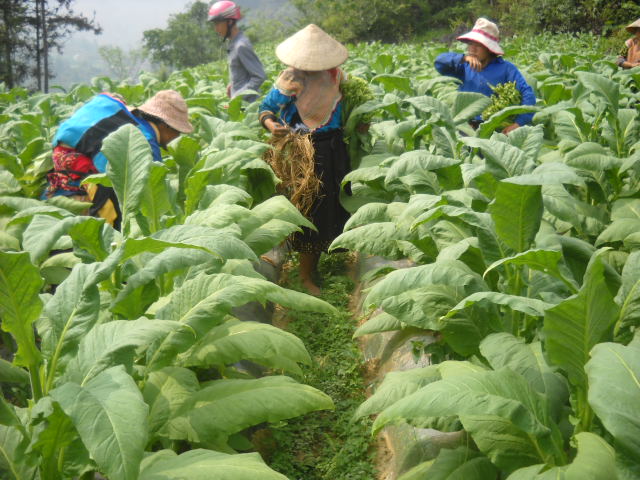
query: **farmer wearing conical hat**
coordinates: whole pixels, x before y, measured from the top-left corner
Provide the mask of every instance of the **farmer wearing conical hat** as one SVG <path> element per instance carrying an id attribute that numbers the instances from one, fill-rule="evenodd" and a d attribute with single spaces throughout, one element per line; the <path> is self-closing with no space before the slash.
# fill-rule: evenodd
<path id="1" fill-rule="evenodd" d="M 625 44 L 617 60 L 618 66 L 625 69 L 633 68 L 640 65 L 640 18 L 626 27 L 626 30 L 634 36 L 626 40 Z"/>
<path id="2" fill-rule="evenodd" d="M 467 44 L 466 54 L 450 52 L 444 53 L 438 56 L 435 62 L 435 67 L 439 73 L 461 79 L 460 91 L 481 93 L 488 96 L 493 94 L 492 87 L 509 82 L 515 82 L 517 89 L 520 93 L 522 105 L 535 105 L 536 99 L 533 90 L 528 84 L 516 66 L 502 58 L 504 52 L 499 43 L 499 31 L 497 25 L 484 18 L 479 18 L 471 31 L 460 36 L 456 39 Z M 531 123 L 534 113 L 525 113 L 516 116 L 515 121 L 503 129 L 502 133 L 506 134 L 519 127 Z M 478 124 L 483 119 L 479 116 L 472 123 Z"/>
<path id="3" fill-rule="evenodd" d="M 232 98 L 248 90 L 258 91 L 266 77 L 262 63 L 256 54 L 250 41 L 238 28 L 237 23 L 242 17 L 239 7 L 232 1 L 224 0 L 213 3 L 208 13 L 208 21 L 212 23 L 216 32 L 224 41 L 228 40 L 228 57 L 230 82 L 227 88 L 227 95 Z M 259 96 L 255 95 L 244 95 L 244 100 L 251 102 L 255 101 Z"/>
<path id="4" fill-rule="evenodd" d="M 60 125 L 52 142 L 53 148 L 53 169 L 48 175 L 48 185 L 43 195 L 44 199 L 54 196 L 65 196 L 92 203 L 88 214 L 103 218 L 115 228 L 120 229 L 121 214 L 115 193 L 112 188 L 93 184 L 81 185 L 82 180 L 88 175 L 105 172 L 107 167 L 107 159 L 101 151 L 103 139 L 124 125 L 131 124 L 137 127 L 145 137 L 149 144 L 155 161 L 162 161 L 160 147 L 166 148 L 167 144 L 183 133 L 191 133 L 193 129 L 188 117 L 187 104 L 179 92 L 172 90 L 161 90 L 139 107 L 128 107 L 120 95 L 103 93 L 94 97 Z"/>
<path id="5" fill-rule="evenodd" d="M 319 294 L 320 290 L 314 279 L 320 254 L 326 251 L 333 240 L 341 233 L 349 215 L 339 202 L 339 195 L 342 178 L 349 172 L 350 164 L 342 130 L 342 97 L 340 86 L 346 75 L 339 67 L 348 57 L 347 49 L 316 25 L 311 24 L 279 44 L 276 49 L 276 55 L 288 68 L 281 72 L 273 87 L 264 99 L 259 109 L 261 123 L 275 137 L 287 135 L 291 132 L 310 133 L 314 151 L 312 170 L 321 182 L 320 192 L 315 196 L 308 217 L 317 229 L 317 233 L 305 227 L 302 233 L 294 234 L 291 244 L 294 250 L 300 253 L 300 276 L 305 287 L 312 294 Z"/>

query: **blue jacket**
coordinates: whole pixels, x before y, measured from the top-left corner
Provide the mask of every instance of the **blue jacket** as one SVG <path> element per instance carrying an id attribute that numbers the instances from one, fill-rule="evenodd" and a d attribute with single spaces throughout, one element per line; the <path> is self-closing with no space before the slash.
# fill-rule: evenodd
<path id="1" fill-rule="evenodd" d="M 435 62 L 435 68 L 440 74 L 457 78 L 463 82 L 459 89 L 460 91 L 481 93 L 490 97 L 493 92 L 491 87 L 500 84 L 515 81 L 522 98 L 521 105 L 536 105 L 536 99 L 535 94 L 515 65 L 501 57 L 497 57 L 480 72 L 473 70 L 468 63 L 463 61 L 464 54 L 448 52 L 439 55 Z M 516 116 L 515 121 L 521 126 L 531 123 L 534 113 L 527 113 Z"/>
<path id="2" fill-rule="evenodd" d="M 95 168 L 100 172 L 106 172 L 107 158 L 100 152 L 104 138 L 125 124 L 132 124 L 137 126 L 150 144 L 155 162 L 162 160 L 160 148 L 155 130 L 147 121 L 132 114 L 125 104 L 107 94 L 103 93 L 96 96 L 79 109 L 68 119 L 61 124 L 52 142 L 53 148 L 62 143 L 93 159 Z"/>

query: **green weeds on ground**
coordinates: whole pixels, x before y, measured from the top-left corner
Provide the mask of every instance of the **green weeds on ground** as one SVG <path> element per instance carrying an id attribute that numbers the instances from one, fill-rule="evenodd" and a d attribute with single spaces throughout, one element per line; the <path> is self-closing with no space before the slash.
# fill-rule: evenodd
<path id="1" fill-rule="evenodd" d="M 295 312 L 288 314 L 289 322 L 286 329 L 302 339 L 314 360 L 314 365 L 304 368 L 304 382 L 321 390 L 332 397 L 336 406 L 335 411 L 318 412 L 283 423 L 273 428 L 274 451 L 267 460 L 272 468 L 286 475 L 293 480 L 370 480 L 376 477 L 371 445 L 370 420 L 351 423 L 353 412 L 365 398 L 362 374 L 363 364 L 362 355 L 352 337 L 356 324 L 349 310 L 349 301 L 354 285 L 345 272 L 349 254 L 322 255 L 319 268 L 322 279 L 322 299 L 339 309 L 339 314 L 334 316 Z M 287 288 L 302 290 L 296 271 L 293 267 L 287 278 Z"/>

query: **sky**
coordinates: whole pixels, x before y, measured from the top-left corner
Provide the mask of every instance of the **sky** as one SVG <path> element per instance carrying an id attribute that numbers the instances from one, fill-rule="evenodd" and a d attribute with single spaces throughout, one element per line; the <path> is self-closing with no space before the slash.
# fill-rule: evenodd
<path id="1" fill-rule="evenodd" d="M 187 0 L 76 0 L 72 5 L 73 11 L 91 18 L 95 15 L 97 23 L 102 27 L 103 31 L 101 35 L 96 35 L 84 32 L 79 32 L 72 35 L 71 40 L 85 40 L 91 43 L 95 42 L 99 45 L 115 45 L 126 49 L 139 47 L 142 40 L 143 31 L 155 28 L 165 28 L 170 15 L 183 12 L 191 1 Z"/>

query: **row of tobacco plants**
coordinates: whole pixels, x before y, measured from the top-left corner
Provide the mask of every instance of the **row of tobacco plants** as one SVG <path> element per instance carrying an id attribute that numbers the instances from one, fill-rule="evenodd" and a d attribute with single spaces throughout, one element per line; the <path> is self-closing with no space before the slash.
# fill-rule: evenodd
<path id="1" fill-rule="evenodd" d="M 370 80 L 377 97 L 354 113 L 375 116 L 368 134 L 360 137 L 365 151 L 347 178 L 353 195 L 343 197 L 353 214 L 343 233 L 332 246 L 390 258 L 410 258 L 416 266 L 393 271 L 386 268 L 369 275 L 374 281 L 363 302 L 367 309 L 380 311 L 356 331 L 356 336 L 413 328 L 437 332 L 438 342 L 423 348 L 421 355 L 431 355 L 432 365 L 389 374 L 357 412 L 358 416 L 376 415 L 374 433 L 392 423 L 407 422 L 417 427 L 463 432 L 457 449 L 442 449 L 437 457 L 404 473 L 401 480 L 462 478 L 466 480 L 500 478 L 512 480 L 545 479 L 640 479 L 640 250 L 640 131 L 638 71 L 619 71 L 613 62 L 596 51 L 597 39 L 538 37 L 506 46 L 507 54 L 523 71 L 538 95 L 536 107 L 509 107 L 493 115 L 475 132 L 466 123 L 485 109 L 490 100 L 479 94 L 458 92 L 455 81 L 437 75 L 432 65 L 441 48 L 406 46 L 381 51 L 380 45 L 358 47 L 352 68 Z M 520 128 L 505 136 L 496 130 L 507 116 L 535 111 L 533 125 Z"/>
<path id="2" fill-rule="evenodd" d="M 227 102 L 223 77 L 203 68 L 173 74 L 166 83 L 145 75 L 138 85 L 117 85 L 107 78 L 96 78 L 92 85 L 79 85 L 64 93 L 31 95 L 19 89 L 0 91 L 0 310 L 3 358 L 0 362 L 0 479 L 41 480 L 92 478 L 98 472 L 111 480 L 175 478 L 246 480 L 287 478 L 268 467 L 252 450 L 250 427 L 267 422 L 275 423 L 334 406 L 331 397 L 301 382 L 301 367 L 312 360 L 299 338 L 263 322 L 237 319 L 238 309 L 251 302 L 272 302 L 289 309 L 334 315 L 336 309 L 319 299 L 275 285 L 255 270 L 261 257 L 307 221 L 284 197 L 274 195 L 277 179 L 261 157 L 267 146 L 260 139 L 255 104 L 243 112 L 239 100 Z M 163 164 L 153 162 L 148 143 L 135 127 L 123 127 L 106 139 L 102 149 L 110 162 L 106 173 L 87 180 L 114 187 L 123 213 L 122 231 L 116 231 L 101 219 L 81 215 L 88 205 L 61 197 L 39 201 L 44 176 L 51 167 L 50 141 L 58 124 L 84 102 L 100 91 L 118 92 L 135 106 L 162 88 L 177 88 L 187 100 L 197 131 L 172 143 Z"/>

